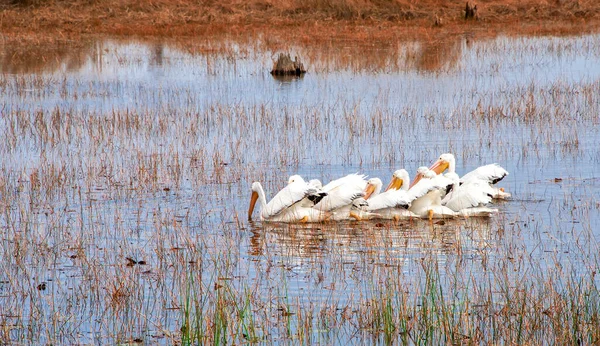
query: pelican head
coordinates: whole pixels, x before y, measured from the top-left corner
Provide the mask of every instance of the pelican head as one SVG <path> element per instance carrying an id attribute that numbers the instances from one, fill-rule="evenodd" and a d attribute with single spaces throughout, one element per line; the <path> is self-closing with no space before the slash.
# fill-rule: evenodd
<path id="1" fill-rule="evenodd" d="M 318 179 L 311 179 L 308 184 L 309 184 L 309 186 L 316 188 L 318 190 L 322 189 L 322 184 L 320 180 Z"/>
<path id="2" fill-rule="evenodd" d="M 253 182 L 251 188 L 252 192 L 251 197 L 250 204 L 248 212 L 248 220 L 251 220 L 255 205 L 259 197 L 259 191 L 263 189 L 262 188 L 259 182 Z"/>
<path id="3" fill-rule="evenodd" d="M 296 182 L 301 181 L 299 182 L 304 182 L 304 179 L 299 175 L 293 175 L 289 177 L 288 181 L 288 185 L 293 183 Z"/>
<path id="4" fill-rule="evenodd" d="M 409 183 L 409 176 L 408 172 L 404 169 L 400 169 L 395 171 L 390 182 L 385 191 L 387 191 L 393 188 L 394 189 L 398 190 L 404 187 L 407 187 Z"/>
<path id="5" fill-rule="evenodd" d="M 367 184 L 365 188 L 365 194 L 364 199 L 366 200 L 374 194 L 378 194 L 380 192 L 382 185 L 382 181 L 378 178 L 372 178 L 367 181 Z"/>
<path id="6" fill-rule="evenodd" d="M 424 167 L 423 166 L 422 174 L 423 178 L 430 179 L 432 179 L 436 177 L 437 175 L 435 171 L 428 169 L 430 168 Z"/>
<path id="7" fill-rule="evenodd" d="M 451 172 L 455 172 L 455 158 L 453 154 L 449 153 L 447 153 L 440 155 L 440 156 L 436 161 L 429 169 L 433 171 L 437 174 L 441 174 L 442 173 L 447 169 Z"/>
<path id="8" fill-rule="evenodd" d="M 416 173 L 415 178 L 413 181 L 410 185 L 410 187 L 412 187 L 418 183 L 422 178 L 430 178 L 430 171 L 431 173 L 430 169 L 425 166 L 422 166 L 417 169 L 417 175 Z"/>

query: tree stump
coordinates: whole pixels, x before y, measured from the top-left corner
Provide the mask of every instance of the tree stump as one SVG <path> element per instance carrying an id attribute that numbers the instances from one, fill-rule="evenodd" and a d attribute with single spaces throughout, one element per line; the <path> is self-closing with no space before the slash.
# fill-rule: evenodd
<path id="1" fill-rule="evenodd" d="M 293 61 L 289 54 L 280 53 L 277 60 L 274 63 L 273 68 L 271 71 L 271 75 L 282 76 L 300 76 L 307 72 L 303 64 L 297 57 L 297 55 Z"/>
<path id="2" fill-rule="evenodd" d="M 465 20 L 476 20 L 478 19 L 477 10 L 477 5 L 468 1 L 467 1 L 465 9 Z"/>

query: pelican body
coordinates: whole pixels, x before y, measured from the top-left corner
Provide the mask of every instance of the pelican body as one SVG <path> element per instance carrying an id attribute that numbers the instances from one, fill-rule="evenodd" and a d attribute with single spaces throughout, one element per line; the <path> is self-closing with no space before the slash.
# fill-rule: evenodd
<path id="1" fill-rule="evenodd" d="M 317 192 L 318 191 L 300 178 L 290 183 L 280 191 L 267 203 L 265 193 L 260 182 L 253 182 L 251 189 L 252 191 L 250 204 L 248 212 L 248 219 L 251 221 L 256 202 L 258 201 L 260 205 L 260 217 L 261 221 L 281 222 L 318 222 L 323 221 L 330 217 L 330 213 L 325 212 L 311 207 L 307 207 L 300 202 Z"/>
<path id="2" fill-rule="evenodd" d="M 509 174 L 506 170 L 496 163 L 494 163 L 479 167 L 460 178 L 460 185 L 471 182 L 486 182 L 493 190 L 492 197 L 498 199 L 506 199 L 511 197 L 511 193 L 506 193 L 503 188 L 498 188 L 494 186 Z M 456 167 L 454 154 L 447 153 L 441 155 L 435 163 L 429 168 L 437 174 L 442 174 L 446 169 L 450 173 L 455 173 Z"/>
<path id="3" fill-rule="evenodd" d="M 409 210 L 420 217 L 432 219 L 435 218 L 452 218 L 458 216 L 456 212 L 443 205 L 441 201 L 441 194 L 448 186 L 452 184 L 451 180 L 434 172 L 423 166 L 417 170 L 418 182 L 408 190 L 415 198 Z"/>

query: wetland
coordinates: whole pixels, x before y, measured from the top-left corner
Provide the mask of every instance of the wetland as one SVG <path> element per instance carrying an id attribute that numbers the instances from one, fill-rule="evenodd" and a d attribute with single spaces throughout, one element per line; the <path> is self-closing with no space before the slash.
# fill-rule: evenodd
<path id="1" fill-rule="evenodd" d="M 468 33 L 433 42 L 425 40 L 364 41 L 330 40 L 311 45 L 287 45 L 287 51 L 302 58 L 308 72 L 300 78 L 274 78 L 269 71 L 283 44 L 259 35 L 252 40 L 201 40 L 98 38 L 31 45 L 6 40 L 0 50 L 0 228 L 0 342 L 8 344 L 273 344 L 490 344 L 594 344 L 600 341 L 600 298 L 598 290 L 600 199 L 600 35 L 591 33 L 574 36 L 516 36 L 474 37 Z M 487 219 L 345 222 L 293 225 L 246 221 L 252 181 L 260 181 L 271 198 L 294 173 L 326 182 L 355 171 L 387 181 L 395 169 L 406 168 L 412 176 L 418 166 L 428 165 L 446 151 L 456 155 L 458 174 L 495 161 L 511 173 L 499 184 L 512 193 L 512 199 L 496 203 L 499 214 Z"/>

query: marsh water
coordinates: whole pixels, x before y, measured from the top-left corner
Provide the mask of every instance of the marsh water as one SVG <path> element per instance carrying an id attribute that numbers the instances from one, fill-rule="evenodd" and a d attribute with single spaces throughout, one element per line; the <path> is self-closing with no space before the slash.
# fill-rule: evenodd
<path id="1" fill-rule="evenodd" d="M 260 324 L 258 342 L 286 342 L 294 339 L 289 332 L 303 323 L 299 316 L 291 325 L 278 321 L 304 310 L 315 314 L 310 340 L 327 343 L 382 341 L 376 332 L 326 320 L 324 310 L 337 322 L 349 313 L 360 314 L 365 301 L 389 289 L 389 281 L 400 277 L 408 295 L 423 290 L 426 264 L 439 268 L 441 286 L 485 285 L 500 271 L 507 274 L 508 285 L 539 272 L 588 278 L 596 283 L 600 211 L 600 36 L 590 35 L 575 37 L 502 37 L 476 40 L 466 35 L 450 41 L 358 44 L 340 42 L 306 47 L 292 46 L 288 50 L 303 59 L 309 73 L 299 78 L 277 79 L 268 74 L 277 51 L 264 42 L 140 42 L 109 39 L 44 47 L 0 46 L 0 121 L 1 219 L 0 310 L 4 339 L 20 343 L 171 343 L 181 339 L 182 325 L 188 315 L 190 295 L 205 303 L 193 311 L 207 311 L 216 294 L 226 289 L 232 296 L 252 301 L 251 310 Z M 328 181 L 356 171 L 387 182 L 394 170 L 405 167 L 413 176 L 418 166 L 429 165 L 442 153 L 455 153 L 459 175 L 484 164 L 497 162 L 511 173 L 500 184 L 514 197 L 494 204 L 500 214 L 489 219 L 395 222 L 380 221 L 285 225 L 246 221 L 251 182 L 261 181 L 269 198 L 282 188 L 291 174 Z"/>

